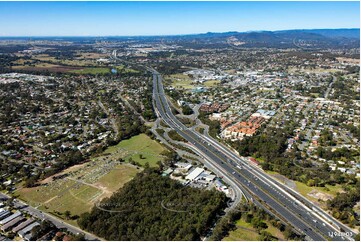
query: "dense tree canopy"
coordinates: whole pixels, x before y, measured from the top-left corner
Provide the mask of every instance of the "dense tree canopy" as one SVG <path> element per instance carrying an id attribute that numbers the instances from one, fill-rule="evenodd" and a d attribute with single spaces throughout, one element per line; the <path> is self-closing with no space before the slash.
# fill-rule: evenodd
<path id="1" fill-rule="evenodd" d="M 127 184 L 110 198 L 104 199 L 101 203 L 94 207 L 90 213 L 83 214 L 78 221 L 80 227 L 108 240 L 200 240 L 200 238 L 213 223 L 218 213 L 225 208 L 227 199 L 224 194 L 216 191 L 206 191 L 189 187 L 185 187 L 179 183 L 167 177 L 162 177 L 155 170 L 147 169 L 143 172 L 138 174 L 132 181 Z"/>

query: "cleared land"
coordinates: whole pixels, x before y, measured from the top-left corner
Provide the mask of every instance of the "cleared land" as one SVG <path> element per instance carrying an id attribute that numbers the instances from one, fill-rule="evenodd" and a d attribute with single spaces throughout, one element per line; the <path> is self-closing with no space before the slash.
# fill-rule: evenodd
<path id="1" fill-rule="evenodd" d="M 222 82 L 218 80 L 210 80 L 205 82 L 202 84 L 206 87 L 212 87 L 216 86 Z"/>
<path id="2" fill-rule="evenodd" d="M 139 71 L 133 69 L 127 68 L 123 65 L 119 65 L 121 66 L 116 66 L 115 68 L 118 72 L 125 73 L 139 73 Z"/>
<path id="3" fill-rule="evenodd" d="M 62 174 L 66 177 L 60 179 L 52 180 L 37 187 L 19 189 L 16 193 L 23 200 L 35 207 L 64 219 L 64 212 L 68 210 L 72 215 L 79 215 L 90 210 L 94 204 L 102 199 L 111 195 L 134 177 L 141 170 L 129 164 L 113 164 L 97 161 L 93 161 L 83 166 L 78 166 L 74 171 L 66 171 Z M 70 223 L 76 225 L 76 220 L 69 220 Z"/>
<path id="4" fill-rule="evenodd" d="M 62 72 L 62 73 L 66 72 L 70 72 L 78 70 L 82 67 L 78 67 L 64 66 L 46 63 L 40 63 L 34 66 L 25 66 L 27 65 L 21 66 L 13 66 L 12 69 L 15 70 L 19 70 L 38 71 L 44 71 L 48 70 L 50 72 Z"/>
<path id="5" fill-rule="evenodd" d="M 236 230 L 230 231 L 229 235 L 222 240 L 227 241 L 257 241 L 259 236 L 258 232 L 254 229 L 250 223 L 246 223 L 246 222 L 242 220 L 238 220 L 236 224 L 237 228 Z"/>
<path id="6" fill-rule="evenodd" d="M 315 202 L 321 202 L 321 206 L 325 204 L 323 202 L 333 198 L 339 192 L 343 192 L 342 186 L 340 185 L 330 186 L 332 185 L 325 185 L 325 187 L 310 187 L 303 183 L 299 182 L 295 182 L 296 184 L 297 189 L 302 195 Z"/>
<path id="7" fill-rule="evenodd" d="M 184 89 L 188 90 L 193 89 L 196 87 L 205 87 L 209 88 L 217 86 L 222 81 L 216 80 L 208 80 L 202 83 L 197 83 L 192 80 L 189 76 L 181 74 L 175 74 L 167 76 L 166 75 L 166 80 L 170 81 L 170 86 L 171 86 L 177 89 Z"/>
<path id="8" fill-rule="evenodd" d="M 307 68 L 301 68 L 303 69 L 297 68 L 289 68 L 288 71 L 290 73 L 294 73 L 298 72 L 303 73 L 315 73 L 313 74 L 322 73 L 330 73 L 341 72 L 341 70 L 339 69 L 331 69 L 317 68 L 313 69 Z"/>
<path id="9" fill-rule="evenodd" d="M 241 219 L 236 222 L 236 225 L 237 229 L 230 231 L 229 235 L 222 240 L 226 241 L 259 241 L 259 237 L 260 235 L 257 231 L 251 224 L 244 221 L 244 220 Z M 268 228 L 264 230 L 270 233 L 277 239 L 283 241 L 285 240 L 284 236 L 281 231 L 272 225 L 268 222 L 266 222 Z"/>
<path id="10" fill-rule="evenodd" d="M 297 191 L 311 201 L 324 208 L 325 208 L 325 202 L 328 200 L 333 198 L 339 192 L 343 192 L 342 186 L 340 185 L 330 186 L 332 185 L 325 185 L 325 187 L 310 187 L 305 184 L 301 182 L 295 181 L 293 181 L 288 179 L 276 172 L 271 171 L 267 171 L 268 175 L 269 174 L 281 182 L 291 187 Z M 288 184 L 290 183 L 290 180 L 292 184 Z"/>
<path id="11" fill-rule="evenodd" d="M 277 228 L 273 226 L 270 222 L 266 222 L 266 223 L 268 226 L 268 228 L 264 230 L 270 233 L 279 240 L 281 241 L 285 241 L 286 240 L 282 232 Z"/>
<path id="12" fill-rule="evenodd" d="M 71 71 L 72 73 L 81 74 L 106 74 L 110 73 L 110 68 L 102 67 L 91 67 L 87 68 L 83 68 L 78 70 Z"/>
<path id="13" fill-rule="evenodd" d="M 48 212 L 65 220 L 64 211 L 71 211 L 71 216 L 79 215 L 90 210 L 94 204 L 106 197 L 110 197 L 113 193 L 122 187 L 134 177 L 139 172 L 143 169 L 124 162 L 119 162 L 120 159 L 127 160 L 131 157 L 135 161 L 143 165 L 147 162 L 152 166 L 156 166 L 157 161 L 162 159 L 160 153 L 166 149 L 161 145 L 144 134 L 140 134 L 107 149 L 99 156 L 84 164 L 73 166 L 59 173 L 40 182 L 40 186 L 29 188 L 19 188 L 15 193 L 21 199 L 27 202 L 32 206 L 37 207 L 41 210 Z M 68 220 L 69 223 L 76 225 L 76 220 Z"/>
<path id="14" fill-rule="evenodd" d="M 99 62 L 97 62 L 97 59 L 106 57 L 106 55 L 97 53 L 79 53 L 72 59 L 63 59 L 54 57 L 47 54 L 36 54 L 32 55 L 30 59 L 26 58 L 27 59 L 22 58 L 17 60 L 13 62 L 14 64 L 13 69 L 16 70 L 40 71 L 59 72 L 65 73 L 67 72 L 81 74 L 106 74 L 110 73 L 110 67 L 105 67 Z M 134 70 L 122 67 L 118 67 L 125 72 L 138 72 Z M 23 57 L 25 55 L 18 55 L 19 57 Z"/>
<path id="15" fill-rule="evenodd" d="M 171 81 L 171 86 L 178 89 L 192 89 L 196 86 L 192 83 L 194 82 L 188 76 L 181 74 L 174 74 L 172 75 L 166 76 L 166 80 L 167 79 Z"/>
<path id="16" fill-rule="evenodd" d="M 148 137 L 148 136 L 144 134 L 139 135 L 135 136 L 130 139 L 122 141 L 116 146 L 111 147 L 110 150 L 115 149 L 123 149 L 132 153 L 125 158 L 128 162 L 130 157 L 135 161 L 143 165 L 148 162 L 151 167 L 156 167 L 159 160 L 163 160 L 163 158 L 160 154 L 166 149 L 162 145 Z"/>

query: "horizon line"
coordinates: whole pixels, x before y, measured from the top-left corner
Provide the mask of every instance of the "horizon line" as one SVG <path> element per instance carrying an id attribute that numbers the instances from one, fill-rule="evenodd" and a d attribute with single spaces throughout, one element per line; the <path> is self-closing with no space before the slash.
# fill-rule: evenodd
<path id="1" fill-rule="evenodd" d="M 4 36 L 0 36 L 0 40 L 2 38 L 17 38 L 38 37 L 43 38 L 47 37 L 49 38 L 64 37 L 68 38 L 73 37 L 128 37 L 126 38 L 133 37 L 161 37 L 182 36 L 197 35 L 208 34 L 212 34 L 233 33 L 231 32 L 238 33 L 242 33 L 263 32 L 269 32 L 290 31 L 297 31 L 318 30 L 352 30 L 352 29 L 356 30 L 360 30 L 360 27 L 344 27 L 340 28 L 321 28 L 299 29 L 292 29 L 270 30 L 259 30 L 237 31 L 232 31 L 232 30 L 221 32 L 210 32 L 212 31 L 204 32 L 193 33 L 181 34 L 152 34 L 146 35 L 148 34 L 142 35 L 32 35 Z"/>

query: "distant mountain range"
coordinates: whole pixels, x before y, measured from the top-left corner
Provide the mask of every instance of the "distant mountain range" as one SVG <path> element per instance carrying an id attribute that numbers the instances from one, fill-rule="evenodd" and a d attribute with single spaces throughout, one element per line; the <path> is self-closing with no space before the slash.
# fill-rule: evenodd
<path id="1" fill-rule="evenodd" d="M 347 38 L 353 38 L 360 39 L 360 29 L 358 28 L 352 28 L 350 29 L 312 29 L 306 30 L 308 29 L 302 30 L 293 30 L 279 31 L 275 31 L 276 33 L 287 32 L 298 32 L 311 33 L 326 36 L 324 37 L 336 38 L 340 37 Z"/>
<path id="2" fill-rule="evenodd" d="M 342 37 L 345 38 L 353 38 L 360 39 L 360 28 L 343 28 L 341 29 L 302 29 L 290 30 L 268 31 L 257 31 L 237 32 L 235 31 L 218 33 L 212 32 L 196 34 L 184 35 L 182 36 L 194 37 L 198 36 L 199 37 L 219 37 L 221 36 L 226 37 L 238 35 L 241 36 L 247 36 L 278 35 L 278 34 L 285 35 L 295 35 L 312 34 L 321 35 L 325 37 L 334 38 Z"/>
<path id="3" fill-rule="evenodd" d="M 353 28 L 351 29 L 307 29 L 293 30 L 271 31 L 260 31 L 238 32 L 234 32 L 214 33 L 210 32 L 202 34 L 197 34 L 178 36 L 170 36 L 167 38 L 190 40 L 199 42 L 225 43 L 236 46 L 243 47 L 267 47 L 288 48 L 293 47 L 306 48 L 359 48 L 360 44 L 360 28 Z"/>
<path id="4" fill-rule="evenodd" d="M 305 29 L 291 30 L 269 31 L 227 32 L 219 33 L 209 32 L 207 33 L 180 35 L 156 36 L 99 36 L 79 37 L 75 36 L 71 37 L 21 37 L 0 37 L 0 39 L 46 40 L 63 40 L 72 41 L 80 44 L 85 43 L 89 44 L 99 40 L 107 40 L 112 41 L 128 39 L 139 43 L 156 43 L 160 41 L 163 43 L 175 43 L 184 47 L 201 48 L 219 48 L 232 46 L 242 48 L 296 48 L 309 49 L 342 48 L 347 49 L 360 47 L 360 28 L 344 28 L 342 29 Z"/>

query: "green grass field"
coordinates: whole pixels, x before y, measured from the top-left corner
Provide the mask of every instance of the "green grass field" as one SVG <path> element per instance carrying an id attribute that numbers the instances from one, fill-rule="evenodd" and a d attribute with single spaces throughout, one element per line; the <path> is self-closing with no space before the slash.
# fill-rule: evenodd
<path id="1" fill-rule="evenodd" d="M 199 86 L 208 87 L 208 88 L 217 86 L 222 81 L 217 80 L 213 80 L 205 81 L 204 83 L 200 84 L 193 83 L 193 81 L 189 76 L 181 74 L 175 74 L 171 75 L 165 77 L 167 78 L 165 79 L 170 80 L 171 84 L 169 85 L 171 86 L 178 89 L 186 89 L 188 90 L 193 89 L 197 86 Z"/>
<path id="2" fill-rule="evenodd" d="M 333 73 L 340 72 L 340 70 L 338 69 L 331 69 L 317 68 L 313 69 L 307 68 L 303 69 L 291 67 L 289 69 L 288 67 L 288 72 L 291 73 L 301 72 L 316 73 Z"/>
<path id="3" fill-rule="evenodd" d="M 131 155 L 127 156 L 126 160 L 128 161 L 130 157 L 135 161 L 143 165 L 148 162 L 150 166 L 157 167 L 157 161 L 164 159 L 159 154 L 165 150 L 164 147 L 144 134 L 139 135 L 135 136 L 130 139 L 122 141 L 117 145 L 110 148 L 107 152 L 112 152 L 112 149 L 117 149 L 121 148 L 131 153 Z M 139 155 L 142 155 L 142 160 Z"/>
<path id="4" fill-rule="evenodd" d="M 241 219 L 236 222 L 236 226 L 238 226 L 238 228 L 232 231 L 230 231 L 229 235 L 222 240 L 226 241 L 255 241 L 259 240 L 259 238 L 260 234 L 256 231 L 251 224 L 244 221 L 244 220 Z M 279 240 L 285 240 L 284 236 L 280 230 L 273 226 L 268 222 L 266 222 L 268 226 L 268 228 L 264 231 L 270 232 L 273 236 Z"/>
<path id="5" fill-rule="evenodd" d="M 342 192 L 343 191 L 342 186 L 337 184 L 336 186 L 327 185 L 324 187 L 310 187 L 303 183 L 299 182 L 295 182 L 296 184 L 297 189 L 302 195 L 306 197 L 312 201 L 318 202 L 318 198 L 314 197 L 315 196 L 310 196 L 310 194 L 312 191 L 316 191 L 327 195 L 331 197 L 335 197 L 338 192 Z"/>
<path id="6" fill-rule="evenodd" d="M 139 73 L 139 71 L 133 69 L 127 68 L 123 65 L 118 65 L 120 66 L 116 66 L 115 68 L 118 72 L 127 73 Z"/>
<path id="7" fill-rule="evenodd" d="M 90 67 L 88 68 L 82 68 L 84 69 L 70 71 L 71 73 L 82 74 L 106 74 L 110 73 L 110 69 L 109 68 L 99 67 Z"/>
<path id="8" fill-rule="evenodd" d="M 319 205 L 325 205 L 325 204 L 322 200 L 327 197 L 331 198 L 332 197 L 336 196 L 337 192 L 342 192 L 343 190 L 341 185 L 334 185 L 336 186 L 327 185 L 324 187 L 311 187 L 301 182 L 295 181 L 294 182 L 296 186 L 296 190 L 301 194 L 310 200 L 314 202 L 320 203 Z M 325 196 L 321 196 L 321 204 L 320 202 L 318 198 L 310 195 L 311 192 L 318 192 L 324 194 Z M 266 171 L 266 173 L 271 175 L 275 178 L 280 180 L 276 177 L 280 175 L 279 173 L 271 171 Z"/>
<path id="9" fill-rule="evenodd" d="M 271 234 L 279 240 L 281 241 L 285 241 L 286 240 L 282 232 L 277 228 L 273 226 L 270 222 L 266 222 L 268 226 L 268 227 L 265 231 L 269 232 Z"/>
<path id="10" fill-rule="evenodd" d="M 166 78 L 171 80 L 171 86 L 178 89 L 192 89 L 196 86 L 195 85 L 191 83 L 193 82 L 188 76 L 181 74 L 174 74 L 166 77 Z"/>
<path id="11" fill-rule="evenodd" d="M 173 82 L 172 80 L 172 85 L 174 88 L 181 89 L 192 89 L 196 87 L 194 86 L 196 85 L 192 84 L 192 80 L 174 80 Z"/>
<path id="12" fill-rule="evenodd" d="M 53 180 L 52 178 L 48 178 L 42 181 L 40 186 L 29 188 L 23 188 L 19 187 L 14 194 L 32 206 L 37 207 L 41 210 L 51 213 L 65 220 L 63 213 L 68 210 L 74 215 L 79 215 L 91 209 L 95 203 L 106 197 L 110 196 L 116 191 L 122 187 L 143 169 L 132 165 L 128 163 L 120 163 L 119 159 L 129 160 L 130 156 L 135 161 L 143 165 L 147 162 L 152 166 L 157 166 L 157 161 L 162 159 L 160 153 L 166 149 L 164 147 L 144 134 L 140 134 L 129 139 L 122 141 L 118 144 L 107 149 L 100 155 L 81 165 L 76 165 L 65 170 L 58 174 L 66 175 L 65 178 Z M 77 226 L 76 220 L 67 220 L 67 222 Z M 138 155 L 142 154 L 142 160 Z"/>
<path id="13" fill-rule="evenodd" d="M 23 188 L 16 191 L 14 195 L 19 195 L 21 200 L 25 201 L 32 206 L 37 207 L 41 210 L 55 215 L 65 220 L 64 214 L 57 214 L 58 212 L 63 213 L 67 210 L 71 212 L 71 215 L 80 215 L 83 213 L 91 210 L 95 203 L 105 197 L 109 197 L 114 192 L 124 186 L 124 184 L 131 180 L 136 174 L 142 170 L 135 167 L 129 164 L 124 164 L 115 165 L 112 170 L 102 176 L 91 184 L 86 184 L 70 179 L 75 179 L 80 176 L 84 177 L 82 181 L 87 180 L 87 174 L 94 176 L 92 172 L 96 173 L 102 167 L 99 165 L 95 165 L 90 167 L 79 167 L 79 169 L 71 172 L 75 175 L 68 178 L 51 181 L 41 186 L 30 188 Z M 77 225 L 75 220 L 67 220 L 70 224 Z"/>
<path id="14" fill-rule="evenodd" d="M 147 161 L 151 167 L 157 167 L 157 161 L 162 161 L 163 157 L 160 154 L 166 149 L 160 144 L 156 141 L 152 140 L 151 138 L 144 134 L 140 134 L 131 138 L 127 140 L 122 141 L 116 145 L 110 147 L 104 151 L 104 154 L 107 154 L 109 159 L 118 160 L 121 158 L 127 161 L 131 158 L 143 166 Z"/>
<path id="15" fill-rule="evenodd" d="M 36 207 L 43 211 L 54 214 L 63 219 L 66 218 L 61 214 L 57 214 L 57 212 L 63 213 L 67 210 L 71 212 L 71 215 L 79 215 L 90 210 L 94 203 L 93 199 L 98 197 L 103 193 L 101 189 L 87 185 L 79 183 L 75 181 L 63 179 L 64 180 L 48 183 L 47 186 L 42 186 L 30 188 L 25 188 L 18 190 L 15 194 L 20 196 L 20 198 L 32 206 Z M 70 224 L 76 225 L 76 220 L 67 220 Z"/>
<path id="16" fill-rule="evenodd" d="M 232 231 L 230 231 L 229 235 L 222 240 L 226 241 L 257 241 L 259 236 L 258 232 L 254 229 L 250 223 L 246 223 L 246 222 L 242 220 L 238 220 L 236 223 L 237 226 L 241 226 L 236 229 Z"/>
<path id="17" fill-rule="evenodd" d="M 221 83 L 221 81 L 217 80 L 212 80 L 204 82 L 204 86 L 207 87 L 214 87 Z"/>
<path id="18" fill-rule="evenodd" d="M 132 179 L 141 169 L 138 169 L 128 164 L 124 164 L 116 166 L 112 171 L 111 171 L 106 175 L 100 178 L 97 183 L 104 187 L 113 192 L 118 190 L 119 189 L 126 183 Z"/>

